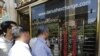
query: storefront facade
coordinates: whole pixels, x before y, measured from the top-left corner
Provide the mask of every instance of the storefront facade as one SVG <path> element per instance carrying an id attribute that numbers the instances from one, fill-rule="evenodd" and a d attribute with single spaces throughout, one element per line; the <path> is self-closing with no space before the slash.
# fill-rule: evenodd
<path id="1" fill-rule="evenodd" d="M 32 37 L 36 37 L 36 26 L 43 24 L 49 25 L 48 26 L 50 30 L 50 34 L 49 38 L 51 45 L 51 47 L 50 47 L 54 56 L 66 56 L 70 55 L 75 56 L 99 56 L 99 44 L 98 46 L 99 42 L 100 30 L 99 31 L 100 19 L 99 21 L 100 15 L 99 17 L 100 10 L 100 6 L 99 8 L 100 1 L 94 0 L 42 0 L 44 1 L 38 0 L 40 1 L 37 1 L 29 5 L 29 15 L 28 17 L 30 18 L 28 23 L 30 22 L 30 25 L 28 24 L 30 27 L 30 32 L 32 36 Z"/>
<path id="2" fill-rule="evenodd" d="M 55 1 L 51 0 L 53 1 L 48 1 L 44 3 L 39 4 L 31 7 L 31 12 L 32 28 L 32 32 L 37 32 L 35 31 L 36 29 L 35 27 L 38 25 L 43 24 L 47 24 L 50 30 L 50 36 L 49 36 L 52 47 L 51 46 L 52 50 L 54 56 L 66 56 L 72 54 L 74 56 L 96 56 L 97 52 L 96 44 L 97 32 L 97 10 L 98 6 L 97 8 L 98 2 L 95 0 L 57 0 Z M 32 33 L 32 34 L 34 38 L 36 34 L 34 33 L 34 34 Z M 59 50 L 60 51 L 55 51 L 55 50 Z"/>

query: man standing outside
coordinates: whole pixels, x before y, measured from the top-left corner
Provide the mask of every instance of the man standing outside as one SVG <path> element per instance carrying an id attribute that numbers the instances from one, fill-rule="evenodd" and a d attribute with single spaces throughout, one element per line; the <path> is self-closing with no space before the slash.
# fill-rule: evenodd
<path id="1" fill-rule="evenodd" d="M 45 25 L 39 25 L 37 29 L 38 29 L 37 32 L 37 39 L 34 45 L 34 47 L 32 47 L 32 56 L 52 56 L 51 51 L 46 42 L 48 41 L 46 41 L 48 38 L 49 34 L 49 30 L 47 26 Z"/>
<path id="2" fill-rule="evenodd" d="M 25 29 L 25 27 L 16 26 L 18 27 L 13 27 L 12 30 L 13 37 L 15 38 L 15 44 L 14 45 L 11 49 L 8 54 L 8 56 L 32 56 L 30 52 L 29 45 L 28 45 L 30 38 L 28 29 Z"/>
<path id="3" fill-rule="evenodd" d="M 0 56 L 7 56 L 9 51 L 13 45 L 13 41 L 14 41 L 12 34 L 12 27 L 17 26 L 17 24 L 15 22 L 11 21 L 5 21 L 1 23 L 0 26 L 1 30 L 0 28 Z"/>

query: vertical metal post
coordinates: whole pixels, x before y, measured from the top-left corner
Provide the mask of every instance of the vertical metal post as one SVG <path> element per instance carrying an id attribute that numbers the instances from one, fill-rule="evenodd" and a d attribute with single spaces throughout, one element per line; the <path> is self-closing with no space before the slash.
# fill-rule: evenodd
<path id="1" fill-rule="evenodd" d="M 97 49 L 98 53 L 97 51 L 97 56 L 100 56 L 100 0 L 98 0 L 98 5 L 97 18 L 97 45 L 98 45 Z"/>
<path id="2" fill-rule="evenodd" d="M 32 38 L 32 18 L 31 15 L 32 17 L 31 12 L 31 6 L 29 6 L 29 15 L 30 27 L 30 35 Z"/>

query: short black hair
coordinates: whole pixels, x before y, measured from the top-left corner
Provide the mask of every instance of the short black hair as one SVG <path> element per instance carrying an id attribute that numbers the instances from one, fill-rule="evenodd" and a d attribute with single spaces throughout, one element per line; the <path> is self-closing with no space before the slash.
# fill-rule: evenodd
<path id="1" fill-rule="evenodd" d="M 5 21 L 1 23 L 1 28 L 2 32 L 5 32 L 6 33 L 8 28 L 11 29 L 12 28 L 11 24 L 17 25 L 15 22 L 11 21 Z"/>
<path id="2" fill-rule="evenodd" d="M 19 37 L 21 33 L 25 32 L 29 32 L 28 28 L 27 28 L 20 26 L 14 26 L 16 27 L 12 27 L 12 34 L 14 38 L 15 39 Z"/>
<path id="3" fill-rule="evenodd" d="M 37 28 L 37 36 L 44 33 L 45 32 L 49 32 L 49 29 L 46 24 L 40 24 L 42 25 L 38 25 Z"/>

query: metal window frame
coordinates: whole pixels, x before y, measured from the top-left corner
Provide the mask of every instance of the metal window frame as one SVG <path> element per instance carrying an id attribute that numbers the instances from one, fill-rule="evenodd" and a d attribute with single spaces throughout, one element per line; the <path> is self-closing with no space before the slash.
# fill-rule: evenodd
<path id="1" fill-rule="evenodd" d="M 100 56 L 100 28 L 99 30 L 100 26 L 100 0 L 98 0 L 98 4 L 97 15 L 97 55 L 95 56 Z"/>

